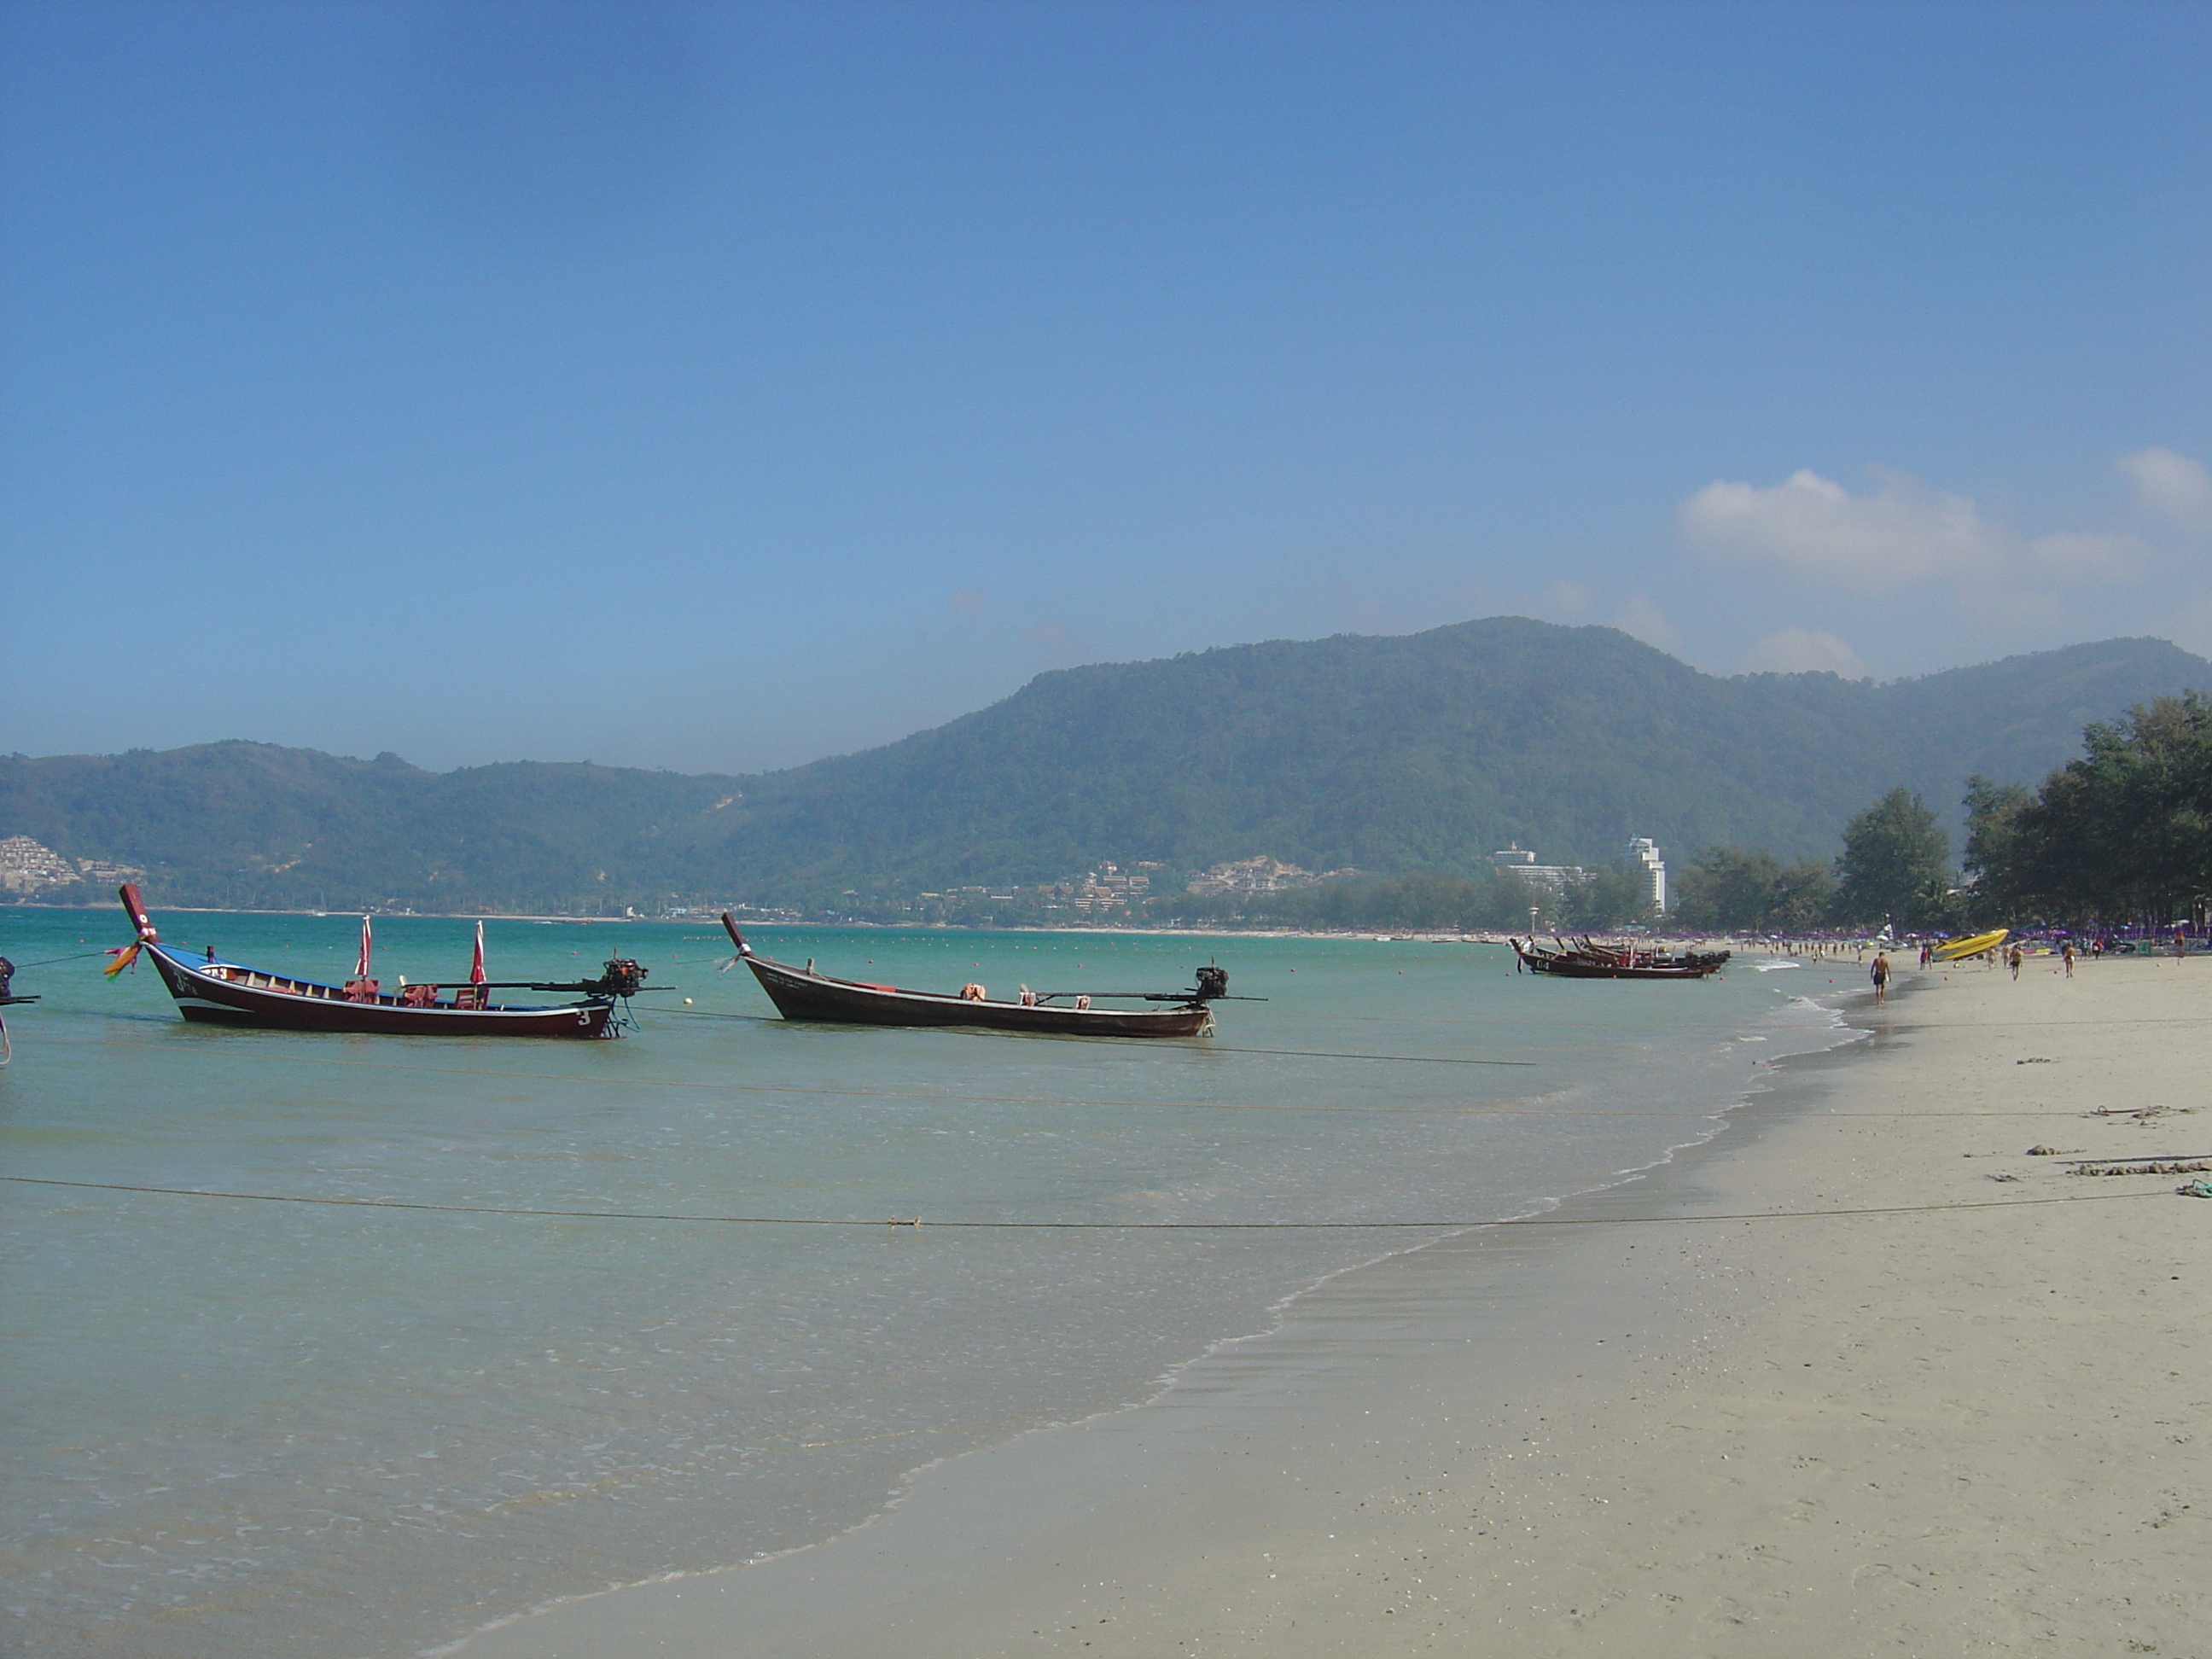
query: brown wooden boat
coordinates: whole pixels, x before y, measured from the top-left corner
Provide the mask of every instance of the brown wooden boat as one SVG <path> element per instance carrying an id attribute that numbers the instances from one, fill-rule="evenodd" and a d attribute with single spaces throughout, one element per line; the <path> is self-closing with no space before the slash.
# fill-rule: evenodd
<path id="1" fill-rule="evenodd" d="M 898 1026 L 962 1026 L 1030 1033 L 1131 1037 L 1182 1037 L 1205 1034 L 1212 1026 L 1211 1002 L 1228 999 L 1226 970 L 1209 966 L 1197 970 L 1198 985 L 1188 990 L 1169 993 L 1042 993 L 1034 1003 L 906 990 L 893 986 L 835 978 L 817 972 L 811 961 L 802 969 L 760 956 L 750 948 L 729 912 L 720 918 L 742 960 L 786 1019 Z M 1165 1008 L 1103 1009 L 1087 1006 L 1100 996 L 1113 1000 L 1172 1004 Z"/>
<path id="2" fill-rule="evenodd" d="M 143 951 L 152 961 L 186 1021 L 282 1030 L 424 1036 L 475 1036 L 594 1038 L 617 1036 L 617 1001 L 640 990 L 646 970 L 632 961 L 611 960 L 599 981 L 562 982 L 472 982 L 450 986 L 410 985 L 386 994 L 368 975 L 367 920 L 360 970 L 346 986 L 333 986 L 217 961 L 194 961 L 161 942 L 135 885 L 125 884 L 118 893 L 138 932 L 137 941 L 119 956 L 118 969 Z M 581 992 L 582 1000 L 564 1005 L 520 1006 L 492 1003 L 489 993 L 503 989 Z"/>
<path id="3" fill-rule="evenodd" d="M 1519 964 L 1531 972 L 1558 977 L 1590 979 L 1699 980 L 1719 971 L 1729 958 L 1729 952 L 1689 952 L 1679 955 L 1599 945 L 1585 938 L 1553 951 L 1540 945 L 1532 939 L 1525 944 L 1516 938 L 1511 940 Z"/>

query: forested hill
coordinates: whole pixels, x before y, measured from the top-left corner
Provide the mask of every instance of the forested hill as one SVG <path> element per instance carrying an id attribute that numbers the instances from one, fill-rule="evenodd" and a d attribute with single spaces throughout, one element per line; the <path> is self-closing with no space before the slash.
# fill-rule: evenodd
<path id="1" fill-rule="evenodd" d="M 1472 869 L 1510 839 L 1553 861 L 1601 863 L 1644 834 L 1676 860 L 1713 842 L 1827 857 L 1847 817 L 1899 782 L 1949 811 L 1970 773 L 2030 783 L 2077 751 L 2081 726 L 2156 695 L 2212 686 L 2212 665 L 2160 640 L 2111 640 L 1880 686 L 1823 674 L 1712 678 L 1617 631 L 1495 617 L 1412 635 L 1278 642 L 1044 674 L 1003 702 L 888 746 L 758 777 L 698 777 L 580 765 L 507 764 L 433 775 L 386 756 L 369 763 L 240 742 L 115 757 L 0 759 L 0 836 L 27 835 L 68 855 L 142 865 L 163 902 L 332 908 L 394 903 L 445 909 L 590 908 L 712 896 L 800 905 L 972 883 L 1028 883 L 1066 875 L 1108 859 L 1185 869 L 1263 853 L 1317 869 Z"/>

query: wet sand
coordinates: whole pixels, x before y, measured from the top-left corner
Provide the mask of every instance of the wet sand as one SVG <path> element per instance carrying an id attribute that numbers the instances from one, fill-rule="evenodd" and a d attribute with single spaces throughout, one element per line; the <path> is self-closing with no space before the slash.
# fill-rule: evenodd
<path id="1" fill-rule="evenodd" d="M 1868 1041 L 1791 1066 L 1709 1147 L 1535 1224 L 1485 1229 L 1341 1276 L 1292 1304 L 1278 1329 L 1208 1355 L 1155 1402 L 924 1470 L 896 1510 L 833 1542 L 761 1564 L 585 1598 L 477 1637 L 467 1659 L 900 1654 L 908 1659 L 1036 1653 L 1821 1655 L 2000 1651 L 2199 1653 L 2212 1618 L 2207 1285 L 2212 1283 L 2212 1202 L 2174 1195 L 2185 1175 L 2076 1176 L 2066 1158 L 2212 1157 L 2212 1111 L 2198 1110 L 2212 1049 L 2212 963 L 2115 960 L 2065 979 L 2038 958 L 2018 983 L 1977 967 L 1915 975 L 1886 1010 L 1850 1003 Z"/>

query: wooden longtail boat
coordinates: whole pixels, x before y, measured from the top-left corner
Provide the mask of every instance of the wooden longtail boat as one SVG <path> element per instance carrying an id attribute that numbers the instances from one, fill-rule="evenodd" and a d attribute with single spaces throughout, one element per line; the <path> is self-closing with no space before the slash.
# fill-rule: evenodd
<path id="1" fill-rule="evenodd" d="M 599 1038 L 618 1035 L 616 1003 L 640 990 L 647 971 L 634 962 L 611 959 L 599 981 L 558 982 L 473 982 L 452 986 L 409 985 L 397 993 L 384 993 L 368 974 L 368 929 L 364 917 L 363 945 L 354 980 L 335 987 L 217 961 L 196 961 L 162 944 L 134 884 L 125 884 L 118 893 L 138 934 L 109 972 L 118 971 L 142 951 L 150 957 L 185 1019 L 193 1022 L 295 1030 L 413 1035 Z M 582 1000 L 555 1006 L 514 1006 L 491 1003 L 487 994 L 498 988 L 581 993 Z"/>
<path id="2" fill-rule="evenodd" d="M 1729 959 L 1729 951 L 1673 954 L 1598 945 L 1586 938 L 1553 951 L 1541 946 L 1532 939 L 1525 944 L 1516 938 L 1511 940 L 1519 964 L 1531 972 L 1559 977 L 1593 979 L 1701 979 L 1717 972 Z"/>
<path id="3" fill-rule="evenodd" d="M 1197 969 L 1195 988 L 1174 993 L 1044 993 L 1032 1004 L 901 989 L 894 986 L 832 978 L 807 967 L 797 968 L 755 953 L 727 911 L 720 917 L 743 961 L 786 1019 L 898 1026 L 961 1026 L 1034 1033 L 1135 1037 L 1182 1037 L 1200 1035 L 1212 1029 L 1211 1002 L 1228 999 L 1226 970 L 1210 966 Z M 1101 1009 L 1086 1006 L 1093 997 L 1175 1005 L 1155 1009 Z"/>

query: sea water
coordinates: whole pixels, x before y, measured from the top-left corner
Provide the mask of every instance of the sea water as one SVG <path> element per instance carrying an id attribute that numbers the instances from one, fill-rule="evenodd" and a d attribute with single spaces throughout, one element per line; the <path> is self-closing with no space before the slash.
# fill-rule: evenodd
<path id="1" fill-rule="evenodd" d="M 588 978 L 611 953 L 638 957 L 652 971 L 635 1030 L 618 1042 L 441 1040 L 258 1032 L 185 1025 L 147 965 L 106 982 L 93 952 L 128 935 L 103 912 L 0 910 L 0 950 L 20 963 L 12 1059 L 0 1082 L 0 1647 L 23 1654 L 244 1659 L 415 1655 L 557 1598 L 805 1547 L 878 1514 L 915 1468 L 1034 1427 L 1141 1401 L 1210 1344 L 1267 1328 L 1283 1299 L 1347 1267 L 1616 1182 L 1714 1133 L 1772 1059 L 1836 1041 L 1835 1018 L 1807 1000 L 1854 969 L 1751 970 L 1693 983 L 1560 982 L 1519 975 L 1503 948 L 1443 941 L 762 927 L 759 949 L 833 974 L 933 989 L 1164 990 L 1218 959 L 1240 994 L 1204 1039 L 1118 1042 L 782 1023 L 714 928 L 677 923 L 488 923 L 493 978 Z M 167 915 L 164 934 L 277 972 L 337 981 L 353 963 L 357 918 Z M 376 967 L 384 981 L 465 977 L 471 926 L 448 919 L 380 918 Z"/>

